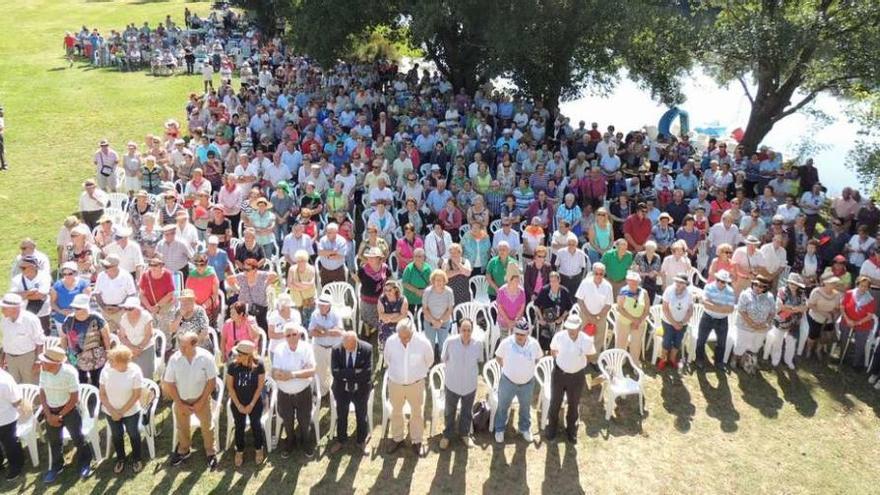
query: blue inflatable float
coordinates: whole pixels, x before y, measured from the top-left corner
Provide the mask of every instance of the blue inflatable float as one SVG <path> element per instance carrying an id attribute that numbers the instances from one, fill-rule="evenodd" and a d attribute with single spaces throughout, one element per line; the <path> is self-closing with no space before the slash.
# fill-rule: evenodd
<path id="1" fill-rule="evenodd" d="M 679 118 L 680 130 L 679 135 L 687 134 L 689 131 L 689 113 L 681 109 L 676 106 L 669 109 L 660 119 L 658 125 L 658 135 L 671 136 L 670 128 L 672 123 L 677 117 Z"/>

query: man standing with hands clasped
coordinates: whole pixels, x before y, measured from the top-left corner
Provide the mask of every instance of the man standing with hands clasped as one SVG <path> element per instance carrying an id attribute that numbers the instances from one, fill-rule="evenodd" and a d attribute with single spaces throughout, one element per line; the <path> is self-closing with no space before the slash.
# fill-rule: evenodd
<path id="1" fill-rule="evenodd" d="M 470 319 L 465 318 L 458 322 L 458 334 L 449 337 L 445 342 L 442 350 L 441 361 L 446 365 L 444 406 L 445 416 L 445 427 L 440 444 L 440 448 L 445 450 L 453 437 L 456 424 L 456 414 L 459 403 L 461 406 L 458 421 L 458 433 L 467 447 L 471 448 L 474 444 L 471 434 L 472 424 L 472 410 L 477 387 L 479 372 L 479 366 L 483 359 L 483 343 L 472 339 L 473 323 Z"/>
<path id="2" fill-rule="evenodd" d="M 585 374 L 587 363 L 587 356 L 594 354 L 595 349 L 591 338 L 581 331 L 583 326 L 580 318 L 576 315 L 569 315 L 563 325 L 563 329 L 555 334 L 550 344 L 550 348 L 554 361 L 554 366 L 551 379 L 551 396 L 548 411 L 549 420 L 546 433 L 547 440 L 555 440 L 558 427 L 558 418 L 562 403 L 563 395 L 567 395 L 566 428 L 567 438 L 572 444 L 576 444 L 577 424 L 579 414 L 578 407 L 585 383 Z"/>
<path id="3" fill-rule="evenodd" d="M 518 431 L 526 442 L 532 442 L 530 411 L 535 380 L 534 376 L 537 362 L 542 357 L 543 353 L 537 340 L 531 336 L 531 329 L 526 319 L 521 319 L 517 322 L 512 334 L 502 340 L 494 355 L 501 366 L 501 374 L 498 387 L 498 403 L 494 425 L 495 439 L 497 443 L 503 443 L 509 410 L 514 397 L 516 396 L 519 406 Z"/>
<path id="4" fill-rule="evenodd" d="M 392 409 L 390 421 L 391 425 L 392 442 L 387 451 L 391 455 L 402 445 L 404 437 L 404 417 L 403 408 L 405 403 L 409 403 L 411 412 L 409 424 L 410 436 L 416 456 L 424 456 L 423 444 L 424 418 L 423 406 L 425 386 L 425 378 L 434 360 L 434 348 L 421 332 L 414 332 L 414 323 L 407 318 L 398 322 L 396 328 L 397 332 L 387 340 L 384 349 L 384 358 L 387 364 L 387 374 L 389 394 Z"/>
<path id="5" fill-rule="evenodd" d="M 597 361 L 598 355 L 604 348 L 605 335 L 607 327 L 606 317 L 614 302 L 612 286 L 605 278 L 605 264 L 598 262 L 593 265 L 592 274 L 584 278 L 581 282 L 575 295 L 579 309 L 579 314 L 587 334 L 592 336 L 595 353 L 589 357 L 589 362 L 594 365 Z"/>
<path id="6" fill-rule="evenodd" d="M 372 345 L 358 338 L 354 331 L 346 331 L 343 335 L 341 345 L 334 348 L 331 355 L 331 367 L 333 379 L 332 389 L 336 404 L 337 424 L 337 441 L 329 448 L 329 454 L 335 454 L 341 450 L 348 437 L 348 417 L 351 403 L 355 405 L 356 429 L 356 440 L 358 451 L 363 454 L 369 454 L 368 441 L 369 432 L 368 427 L 368 402 L 372 384 Z"/>
<path id="7" fill-rule="evenodd" d="M 317 307 L 314 311 L 309 322 L 308 330 L 313 340 L 315 365 L 322 397 L 329 393 L 331 378 L 331 350 L 342 342 L 343 328 L 341 320 L 332 309 L 332 301 L 328 295 L 321 295 L 317 301 Z"/>

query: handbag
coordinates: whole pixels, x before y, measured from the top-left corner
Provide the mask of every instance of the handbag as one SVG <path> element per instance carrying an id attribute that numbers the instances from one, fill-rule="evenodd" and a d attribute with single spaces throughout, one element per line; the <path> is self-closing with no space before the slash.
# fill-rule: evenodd
<path id="1" fill-rule="evenodd" d="M 43 307 L 45 301 L 41 300 L 27 300 L 26 310 L 29 312 L 36 315 Z M 29 290 L 26 283 L 26 279 L 23 274 L 21 277 L 22 286 L 25 291 Z"/>

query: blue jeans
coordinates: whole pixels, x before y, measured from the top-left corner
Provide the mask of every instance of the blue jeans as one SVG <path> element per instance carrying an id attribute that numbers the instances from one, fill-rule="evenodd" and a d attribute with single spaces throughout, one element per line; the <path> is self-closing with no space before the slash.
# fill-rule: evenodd
<path id="1" fill-rule="evenodd" d="M 426 320 L 424 322 L 424 331 L 425 335 L 429 341 L 433 345 L 436 341 L 441 351 L 442 351 L 445 340 L 448 338 L 451 325 L 451 321 L 447 322 L 439 327 L 435 327 Z"/>
<path id="2" fill-rule="evenodd" d="M 495 414 L 494 432 L 503 432 L 506 428 L 510 406 L 514 397 L 516 397 L 519 405 L 518 432 L 525 432 L 530 430 L 531 424 L 530 409 L 534 386 L 534 378 L 521 385 L 515 384 L 502 374 L 499 385 L 498 394 L 498 408 Z"/>

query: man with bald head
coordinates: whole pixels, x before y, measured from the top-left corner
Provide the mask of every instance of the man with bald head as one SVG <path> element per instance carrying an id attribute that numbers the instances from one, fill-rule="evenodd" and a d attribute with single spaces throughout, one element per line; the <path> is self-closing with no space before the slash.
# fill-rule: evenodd
<path id="1" fill-rule="evenodd" d="M 328 453 L 333 454 L 342 449 L 348 438 L 348 419 L 350 404 L 354 403 L 356 423 L 356 443 L 358 452 L 368 455 L 368 400 L 372 384 L 372 346 L 365 341 L 359 339 L 354 331 L 345 331 L 342 337 L 342 343 L 334 348 L 331 355 L 332 389 L 337 415 L 337 438 Z"/>

